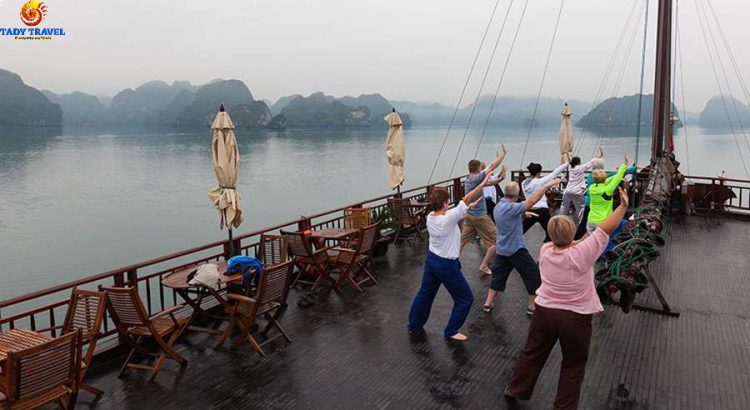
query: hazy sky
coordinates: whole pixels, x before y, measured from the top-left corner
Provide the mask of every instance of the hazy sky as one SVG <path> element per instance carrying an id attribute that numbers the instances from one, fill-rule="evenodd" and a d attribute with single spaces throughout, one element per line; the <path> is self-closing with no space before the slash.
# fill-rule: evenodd
<path id="1" fill-rule="evenodd" d="M 215 78 L 236 78 L 244 81 L 257 98 L 275 99 L 293 93 L 307 94 L 320 90 L 335 96 L 379 92 L 388 98 L 431 101 L 455 104 L 496 0 L 355 0 L 169 1 L 107 0 L 96 2 L 76 0 L 48 0 L 48 14 L 40 27 L 63 27 L 68 35 L 48 41 L 15 41 L 11 38 L 0 38 L 0 67 L 19 73 L 29 85 L 58 92 L 80 91 L 109 95 L 152 79 L 189 81 L 199 84 Z M 594 100 L 634 0 L 566 0 L 543 95 Z M 500 94 L 508 95 L 537 95 L 560 0 L 531 0 Z M 710 96 L 718 94 L 696 12 L 696 0 L 679 0 L 687 109 L 700 110 Z M 747 48 L 747 18 L 750 14 L 750 3 L 746 0 L 711 0 L 745 77 L 750 77 L 750 53 Z M 617 95 L 637 93 L 643 25 L 641 18 L 629 60 L 624 58 L 625 44 L 603 95 L 613 96 L 618 70 L 627 62 Z M 494 92 L 524 0 L 515 0 L 485 90 Z M 475 95 L 500 25 L 512 0 L 502 0 L 469 91 L 470 99 Z M 23 27 L 18 14 L 25 0 L 0 0 L 0 27 Z M 648 51 L 646 91 L 653 89 L 653 50 Z M 652 0 L 649 19 L 654 24 L 658 0 Z M 735 78 L 727 59 L 723 60 L 731 81 Z M 743 96 L 740 88 L 732 87 L 736 96 Z M 636 15 L 644 1 L 637 0 Z M 654 44 L 652 23 L 649 43 Z"/>

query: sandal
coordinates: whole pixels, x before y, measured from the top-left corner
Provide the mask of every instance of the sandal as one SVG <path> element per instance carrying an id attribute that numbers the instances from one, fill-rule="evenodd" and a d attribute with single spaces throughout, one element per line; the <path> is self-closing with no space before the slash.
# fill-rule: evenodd
<path id="1" fill-rule="evenodd" d="M 494 308 L 494 304 L 490 305 L 484 305 L 482 308 L 482 310 L 486 313 L 490 313 L 493 309 Z"/>

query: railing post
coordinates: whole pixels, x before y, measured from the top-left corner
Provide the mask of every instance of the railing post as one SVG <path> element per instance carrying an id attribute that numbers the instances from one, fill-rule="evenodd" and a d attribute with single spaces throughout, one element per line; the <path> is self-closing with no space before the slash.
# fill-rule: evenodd
<path id="1" fill-rule="evenodd" d="M 137 287 L 137 278 L 138 280 L 137 273 L 137 269 L 133 269 L 126 271 L 127 279 L 127 285 L 133 287 Z"/>
<path id="2" fill-rule="evenodd" d="M 464 196 L 463 188 L 463 184 L 461 182 L 461 178 L 454 178 L 453 183 L 453 203 L 456 204 L 458 203 L 460 199 Z"/>

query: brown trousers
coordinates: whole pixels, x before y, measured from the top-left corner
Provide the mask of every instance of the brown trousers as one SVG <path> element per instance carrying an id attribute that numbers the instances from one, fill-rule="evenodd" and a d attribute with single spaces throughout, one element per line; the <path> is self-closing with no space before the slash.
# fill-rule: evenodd
<path id="1" fill-rule="evenodd" d="M 585 315 L 565 310 L 545 308 L 537 305 L 530 325 L 526 343 L 514 368 L 508 388 L 508 392 L 513 396 L 522 400 L 530 399 L 539 375 L 552 349 L 559 339 L 563 357 L 556 397 L 554 403 L 554 409 L 577 409 L 581 385 L 584 378 L 592 330 L 592 315 Z"/>

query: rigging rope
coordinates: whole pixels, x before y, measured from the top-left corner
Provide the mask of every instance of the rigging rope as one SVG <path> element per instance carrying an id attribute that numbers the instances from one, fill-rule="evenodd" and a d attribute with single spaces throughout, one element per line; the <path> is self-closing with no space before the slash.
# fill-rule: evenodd
<path id="1" fill-rule="evenodd" d="M 523 167 L 530 137 L 534 126 L 535 117 L 537 112 L 538 106 L 549 66 L 552 52 L 557 35 L 560 21 L 565 2 L 565 0 L 561 0 L 561 4 L 558 13 L 554 29 L 552 38 L 548 52 L 545 66 L 539 90 L 537 96 L 525 144 L 522 157 L 520 162 L 519 169 Z"/>
<path id="2" fill-rule="evenodd" d="M 491 69 L 493 61 L 508 19 L 514 0 L 510 0 L 509 5 L 498 34 L 491 54 L 478 91 L 471 110 L 469 118 L 467 122 L 457 151 L 449 173 L 449 177 L 453 176 L 453 173 L 459 156 L 473 118 L 475 111 L 480 99 L 482 91 L 489 73 Z"/>
<path id="3" fill-rule="evenodd" d="M 496 2 L 489 20 L 485 29 L 478 49 L 468 74 L 454 111 L 445 134 L 444 138 L 428 179 L 428 184 L 431 182 L 438 163 L 444 149 L 448 137 L 462 101 L 471 77 L 482 49 L 496 12 L 500 2 L 500 0 L 496 0 Z"/>
<path id="4" fill-rule="evenodd" d="M 634 22 L 632 30 L 624 56 L 623 62 L 620 68 L 613 90 L 612 95 L 617 96 L 629 62 L 629 57 L 632 51 L 638 28 L 638 23 L 644 10 L 643 5 L 646 3 L 642 3 L 641 7 L 639 10 L 638 17 Z M 612 120 L 612 116 L 614 109 L 614 104 L 611 104 L 608 111 L 606 123 L 603 132 L 599 133 L 592 153 L 592 157 L 596 154 L 597 148 L 600 148 L 603 140 L 607 137 Z"/>
<path id="5" fill-rule="evenodd" d="M 595 95 L 594 101 L 592 105 L 592 111 L 599 103 L 602 95 L 608 81 L 609 77 L 613 70 L 614 64 L 616 60 L 623 41 L 624 39 L 637 6 L 638 2 L 633 2 L 633 4 L 620 34 L 620 37 L 606 69 L 604 77 Z M 589 133 L 584 130 L 574 145 L 574 153 L 578 153 L 584 145 L 584 142 Z"/>
<path id="6" fill-rule="evenodd" d="M 718 47 L 714 37 L 713 31 L 710 26 L 708 21 L 705 22 L 713 45 L 716 51 L 717 57 L 722 75 L 726 85 L 728 93 L 729 93 L 734 111 L 737 118 L 737 122 L 747 147 L 750 152 L 750 144 L 740 115 L 737 106 L 737 102 L 732 91 L 724 66 L 723 60 L 720 55 Z M 700 3 L 706 20 L 708 20 L 708 16 L 703 2 L 701 1 Z"/>
<path id="7" fill-rule="evenodd" d="M 639 151 L 641 130 L 642 107 L 645 70 L 646 53 L 647 45 L 649 0 L 646 0 L 643 39 L 641 62 L 639 97 L 637 119 L 637 123 L 635 155 L 635 164 L 637 167 L 639 160 Z"/>
<path id="8" fill-rule="evenodd" d="M 713 57 L 713 53 L 709 44 L 703 17 L 699 5 L 699 0 L 695 0 L 695 4 L 702 33 L 711 64 L 713 73 L 718 87 L 723 108 L 727 116 L 728 124 L 732 133 L 745 174 L 747 178 L 750 178 L 750 174 L 746 165 L 736 133 L 731 118 L 726 102 L 721 84 Z"/>
<path id="9" fill-rule="evenodd" d="M 748 92 L 748 88 L 736 61 L 734 54 L 730 46 L 723 29 L 718 19 L 718 17 L 714 9 L 710 0 L 706 0 L 715 22 L 718 30 L 723 41 L 724 45 L 727 50 L 729 57 L 736 75 L 738 79 L 745 96 L 747 102 L 750 103 L 750 92 Z"/>
<path id="10" fill-rule="evenodd" d="M 486 118 L 474 156 L 475 159 L 478 156 L 480 148 L 487 130 L 492 113 L 503 81 L 508 67 L 512 53 L 514 49 L 527 8 L 530 0 L 526 0 L 524 4 L 520 18 L 516 28 L 502 72 L 497 84 L 491 105 Z"/>

